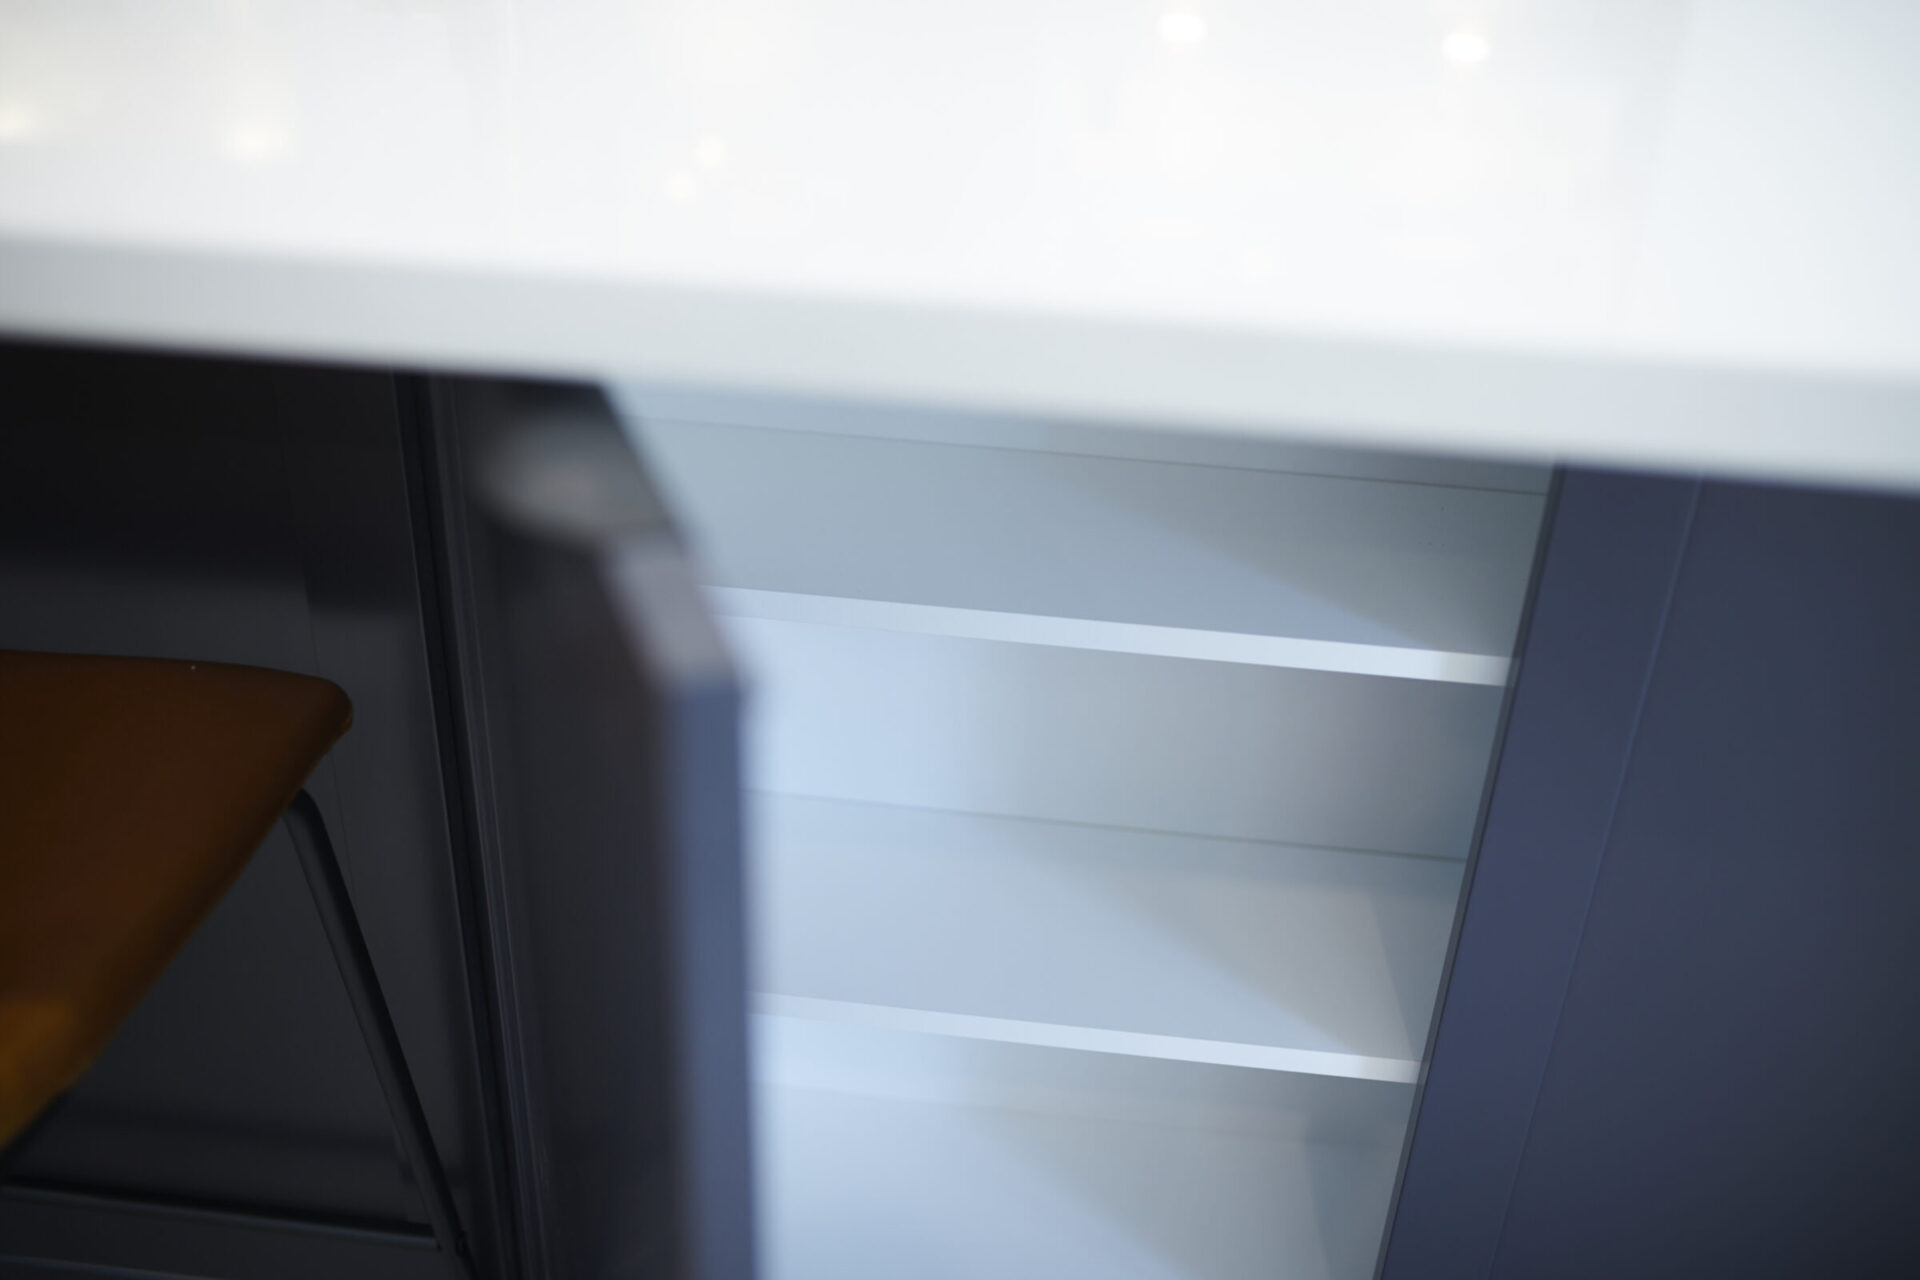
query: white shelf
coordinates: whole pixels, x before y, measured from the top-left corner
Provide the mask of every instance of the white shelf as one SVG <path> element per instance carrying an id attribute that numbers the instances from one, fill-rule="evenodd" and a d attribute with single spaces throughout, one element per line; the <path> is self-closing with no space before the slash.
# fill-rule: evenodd
<path id="1" fill-rule="evenodd" d="M 1465 856 L 1502 695 L 1490 686 L 1381 678 L 760 619 L 731 618 L 725 629 L 754 685 L 748 712 L 748 779 L 752 787 L 792 794 L 1259 840 L 1452 857 Z"/>
<path id="2" fill-rule="evenodd" d="M 710 584 L 760 595 L 730 599 L 754 612 L 772 608 L 773 593 L 806 601 L 812 619 L 1155 653 L 1497 682 L 1514 639 L 1543 501 L 1539 493 L 744 426 L 648 421 L 639 428 L 650 465 L 693 530 Z M 823 617 L 821 598 L 860 602 Z M 1260 645 L 1255 638 L 1282 638 L 1294 645 Z"/>
<path id="3" fill-rule="evenodd" d="M 763 1265 L 770 1280 L 858 1280 L 900 1277 L 1086 1277 L 1090 1280 L 1233 1280 L 1280 1277 L 1362 1279 L 1372 1266 L 1412 1092 L 1411 1088 L 990 1043 L 761 1017 L 755 1020 L 758 1149 Z"/>
<path id="4" fill-rule="evenodd" d="M 939 1034 L 759 1011 L 751 1019 L 754 1077 L 760 1084 L 963 1106 L 990 1107 L 1219 1130 L 1267 1139 L 1310 1139 L 1367 1145 L 1397 1145 L 1409 1115 L 1413 1094 L 1411 1085 L 1308 1073 L 1292 1073 Z"/>
<path id="5" fill-rule="evenodd" d="M 763 1012 L 863 1026 L 1109 1053 L 1396 1082 L 1415 1080 L 1454 912 L 1462 867 L 1449 860 L 1389 857 L 759 794 L 751 806 L 757 980 Z"/>
<path id="6" fill-rule="evenodd" d="M 681 396 L 641 388 L 625 398 L 635 433 L 704 561 L 710 597 L 754 685 L 747 718 L 755 1045 L 767 1273 L 776 1280 L 906 1275 L 1147 1277 L 1364 1276 L 1371 1267 L 1426 1038 L 1544 499 L 1540 473 L 1524 468 L 1068 425 Z"/>
<path id="7" fill-rule="evenodd" d="M 1203 1064 L 1403 1084 L 1417 1083 L 1420 1063 L 1416 1061 L 1173 1036 L 804 997 L 761 993 L 751 999 L 755 1014 L 1012 1044 Z"/>
<path id="8" fill-rule="evenodd" d="M 1543 494 L 1550 488 L 1551 468 L 1541 465 L 1472 457 L 1337 446 L 1255 434 L 1129 426 L 1112 422 L 819 399 L 628 381 L 609 387 L 620 412 L 632 423 L 713 424 L 1160 462 Z"/>
<path id="9" fill-rule="evenodd" d="M 1077 619 L 714 586 L 707 591 L 715 611 L 721 615 L 1048 646 L 1396 678 L 1504 686 L 1510 665 L 1506 658 L 1430 650 Z"/>

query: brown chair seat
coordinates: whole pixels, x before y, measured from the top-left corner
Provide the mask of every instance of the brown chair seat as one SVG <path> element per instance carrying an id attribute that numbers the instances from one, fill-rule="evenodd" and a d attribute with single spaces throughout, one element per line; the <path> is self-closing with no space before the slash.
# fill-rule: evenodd
<path id="1" fill-rule="evenodd" d="M 341 689 L 323 679 L 226 664 L 0 651 L 0 1149 L 75 1082 L 236 878 L 316 765 L 351 723 L 351 705 Z"/>

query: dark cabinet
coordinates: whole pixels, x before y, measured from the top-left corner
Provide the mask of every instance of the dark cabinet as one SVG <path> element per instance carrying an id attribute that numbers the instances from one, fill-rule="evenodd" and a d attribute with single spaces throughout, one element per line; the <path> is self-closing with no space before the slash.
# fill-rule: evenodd
<path id="1" fill-rule="evenodd" d="M 602 399 L 585 389 L 22 346 L 0 354 L 0 645 L 207 659 L 319 673 L 349 691 L 356 725 L 313 778 L 483 1277 L 605 1274 L 745 1275 L 750 1257 L 735 768 L 735 682 L 660 507 Z M 435 1245 L 286 836 L 278 831 L 93 1069 L 28 1138 L 9 1151 L 0 1197 L 0 1268 L 40 1275 L 47 1267 L 220 1276 L 457 1275 Z"/>
<path id="2" fill-rule="evenodd" d="M 1909 1275 L 1920 1265 L 1920 1232 L 1910 1208 L 1920 1194 L 1920 1113 L 1901 1067 L 1920 1049 L 1920 930 L 1920 504 L 1903 497 L 1575 471 L 1564 476 L 1544 550 L 1527 637 L 1385 1256 L 1384 1276 Z"/>
<path id="3" fill-rule="evenodd" d="M 244 661 L 329 676 L 354 698 L 357 725 L 311 784 L 338 844 L 484 1280 L 1032 1274 L 1427 1277 L 1912 1271 L 1917 1116 L 1900 1070 L 1920 1039 L 1911 979 L 1920 958 L 1920 504 L 1903 497 L 1580 470 L 1543 469 L 1188 436 L 637 392 L 618 405 L 586 386 L 19 346 L 0 354 L 0 646 Z M 0 1188 L 0 1274 L 446 1275 L 288 846 L 278 834 L 95 1068 L 8 1162 Z"/>

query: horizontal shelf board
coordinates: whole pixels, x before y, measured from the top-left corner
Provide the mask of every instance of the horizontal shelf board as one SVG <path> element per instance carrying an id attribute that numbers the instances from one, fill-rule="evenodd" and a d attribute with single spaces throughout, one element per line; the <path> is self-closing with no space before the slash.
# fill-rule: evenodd
<path id="1" fill-rule="evenodd" d="M 747 711 L 749 785 L 783 793 L 1279 842 L 1463 858 L 1467 851 L 1500 704 L 1500 690 L 1486 686 L 1363 676 L 736 617 L 725 628 L 756 691 Z"/>
<path id="2" fill-rule="evenodd" d="M 1043 452 L 1542 494 L 1550 487 L 1551 467 L 1478 458 L 1347 447 L 1230 433 L 1155 429 L 1093 421 L 1071 421 L 781 395 L 720 391 L 626 381 L 609 387 L 621 412 L 631 420 L 739 426 Z"/>
<path id="3" fill-rule="evenodd" d="M 758 992 L 751 1003 L 756 1013 L 912 1032 L 1063 1049 L 1362 1080 L 1409 1084 L 1417 1082 L 1420 1064 L 1415 1061 L 1065 1025 Z"/>
<path id="4" fill-rule="evenodd" d="M 1239 468 L 721 425 L 651 421 L 637 427 L 648 461 L 694 539 L 708 582 L 721 587 L 1220 633 L 1500 657 L 1511 654 L 1544 499 L 1537 494 Z"/>
<path id="5" fill-rule="evenodd" d="M 748 803 L 757 987 L 794 1014 L 915 1031 L 1382 1080 L 1412 1080 L 1425 1038 L 1463 871 L 1458 863 L 758 794 Z"/>
<path id="6" fill-rule="evenodd" d="M 1351 1142 L 1158 1119 L 791 1086 L 762 1078 L 756 1090 L 756 1167 L 768 1280 L 879 1280 L 904 1275 L 1048 1277 L 1098 1276 L 1105 1280 L 1249 1280 L 1281 1274 L 1301 1280 L 1364 1280 L 1384 1227 L 1397 1156 L 1394 1142 Z"/>
<path id="7" fill-rule="evenodd" d="M 754 618 L 1154 656 L 1396 678 L 1498 686 L 1505 684 L 1510 662 L 1504 657 L 1115 622 L 1006 613 L 985 610 L 716 586 L 707 591 L 716 611 L 724 616 Z"/>
<path id="8" fill-rule="evenodd" d="M 1398 1146 L 1410 1112 L 1414 1088 L 1408 1083 L 1288 1072 L 956 1036 L 755 1011 L 750 1020 L 753 1075 L 762 1084 L 932 1102 L 1209 1129 L 1253 1137 Z"/>

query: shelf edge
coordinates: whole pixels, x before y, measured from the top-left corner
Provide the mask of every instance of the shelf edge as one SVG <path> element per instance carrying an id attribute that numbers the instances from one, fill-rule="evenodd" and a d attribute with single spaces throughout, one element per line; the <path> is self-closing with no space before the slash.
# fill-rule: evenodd
<path id="1" fill-rule="evenodd" d="M 1416 1083 L 1420 1065 L 1418 1061 L 1038 1022 L 772 993 L 754 993 L 749 1006 L 754 1014 L 1010 1043 L 1400 1084 Z"/>
<path id="2" fill-rule="evenodd" d="M 936 635 L 959 638 L 1371 676 L 1490 686 L 1504 686 L 1510 661 L 1498 656 L 1061 617 L 733 587 L 707 587 L 709 600 L 721 616 Z"/>

